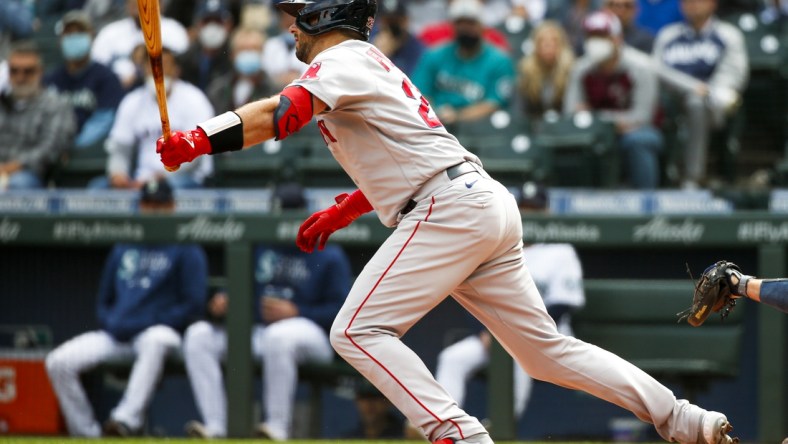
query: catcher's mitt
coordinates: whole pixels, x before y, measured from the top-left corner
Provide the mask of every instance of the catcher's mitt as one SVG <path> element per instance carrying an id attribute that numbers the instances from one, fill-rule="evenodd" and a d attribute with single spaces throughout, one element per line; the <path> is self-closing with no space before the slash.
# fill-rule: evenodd
<path id="1" fill-rule="evenodd" d="M 742 274 L 738 266 L 728 261 L 720 261 L 706 268 L 695 284 L 692 306 L 686 310 L 677 314 L 680 321 L 686 318 L 688 323 L 696 327 L 702 325 L 712 312 L 719 312 L 722 319 L 727 317 L 736 304 L 735 295 L 731 293 L 732 283 L 730 278 L 732 274 L 740 278 Z M 737 294 L 736 288 L 732 290 Z"/>

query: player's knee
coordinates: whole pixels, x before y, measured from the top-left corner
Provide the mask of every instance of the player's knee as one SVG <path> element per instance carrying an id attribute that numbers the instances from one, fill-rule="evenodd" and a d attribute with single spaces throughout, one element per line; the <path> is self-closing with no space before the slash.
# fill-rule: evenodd
<path id="1" fill-rule="evenodd" d="M 184 353 L 188 354 L 197 352 L 198 353 L 208 345 L 212 337 L 212 326 L 206 321 L 198 321 L 189 326 L 184 333 L 183 345 Z"/>
<path id="2" fill-rule="evenodd" d="M 135 348 L 140 352 L 155 350 L 168 350 L 178 348 L 181 344 L 181 339 L 179 335 L 175 330 L 168 326 L 162 325 L 155 325 L 142 332 L 139 337 Z"/>
<path id="3" fill-rule="evenodd" d="M 349 337 L 346 333 L 346 329 L 343 327 L 338 327 L 335 323 L 332 327 L 329 333 L 329 340 L 332 347 L 340 356 L 345 356 L 349 352 L 352 345 Z"/>

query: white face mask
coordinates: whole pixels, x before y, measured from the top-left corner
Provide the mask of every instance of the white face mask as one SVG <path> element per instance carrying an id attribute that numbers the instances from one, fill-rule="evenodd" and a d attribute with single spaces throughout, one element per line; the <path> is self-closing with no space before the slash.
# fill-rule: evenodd
<path id="1" fill-rule="evenodd" d="M 584 41 L 584 57 L 587 57 L 597 63 L 610 59 L 614 55 L 615 47 L 613 42 L 607 38 L 593 37 Z"/>
<path id="2" fill-rule="evenodd" d="M 217 23 L 208 23 L 199 30 L 199 40 L 202 46 L 208 49 L 216 49 L 222 46 L 226 40 L 227 36 L 227 31 L 225 27 Z"/>
<path id="3" fill-rule="evenodd" d="M 156 94 L 156 89 L 155 82 L 152 76 L 147 76 L 145 80 L 145 86 L 151 93 L 155 98 Z M 171 90 L 173 81 L 172 77 L 168 76 L 164 76 L 164 84 L 167 95 Z"/>

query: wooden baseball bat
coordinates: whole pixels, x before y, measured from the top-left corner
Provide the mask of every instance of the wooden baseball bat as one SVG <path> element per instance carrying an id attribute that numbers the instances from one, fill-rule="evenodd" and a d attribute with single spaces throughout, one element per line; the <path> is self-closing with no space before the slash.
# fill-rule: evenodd
<path id="1" fill-rule="evenodd" d="M 166 95 L 162 59 L 162 49 L 161 26 L 159 0 L 137 0 L 141 28 L 149 57 L 150 64 L 155 85 L 163 136 L 165 142 L 169 141 L 171 131 L 167 107 Z M 170 172 L 178 169 L 177 167 L 173 169 L 167 168 Z"/>

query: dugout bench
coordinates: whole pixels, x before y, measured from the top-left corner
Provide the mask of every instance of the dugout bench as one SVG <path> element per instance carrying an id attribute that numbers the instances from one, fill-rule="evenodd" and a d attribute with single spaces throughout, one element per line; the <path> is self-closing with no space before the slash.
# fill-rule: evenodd
<path id="1" fill-rule="evenodd" d="M 320 438 L 322 427 L 322 413 L 323 409 L 322 394 L 324 388 L 351 387 L 358 387 L 364 379 L 353 367 L 339 357 L 335 357 L 333 361 L 328 363 L 308 363 L 300 365 L 298 370 L 299 382 L 306 382 L 309 386 L 309 418 L 308 435 L 312 438 Z M 118 359 L 102 363 L 88 373 L 102 378 L 110 376 L 123 380 L 127 380 L 133 363 L 131 359 Z M 178 353 L 169 355 L 161 378 L 165 378 L 169 375 L 186 375 L 185 365 L 182 354 Z M 258 376 L 263 370 L 262 365 L 259 361 L 255 361 L 254 370 Z M 226 360 L 223 365 L 226 374 L 227 366 Z M 257 396 L 258 391 L 254 391 L 250 396 Z M 249 430 L 249 437 L 253 434 L 253 430 Z M 225 385 L 230 378 L 225 377 Z"/>

